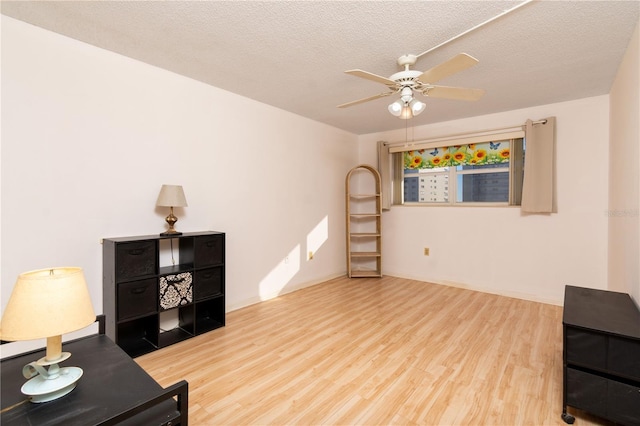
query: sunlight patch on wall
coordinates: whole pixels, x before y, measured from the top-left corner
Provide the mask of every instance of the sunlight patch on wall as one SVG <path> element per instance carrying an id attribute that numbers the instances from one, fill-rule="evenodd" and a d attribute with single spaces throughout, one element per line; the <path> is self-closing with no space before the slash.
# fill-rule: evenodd
<path id="1" fill-rule="evenodd" d="M 300 249 L 300 245 L 298 244 L 282 259 L 280 261 L 261 281 L 259 285 L 259 291 L 260 299 L 264 301 L 272 298 L 278 296 L 284 287 L 288 284 L 295 274 L 299 272 L 300 268 L 300 260 L 301 256 Z"/>
<path id="2" fill-rule="evenodd" d="M 325 216 L 307 236 L 307 261 L 311 260 L 314 255 L 320 248 L 328 239 L 328 216 Z"/>

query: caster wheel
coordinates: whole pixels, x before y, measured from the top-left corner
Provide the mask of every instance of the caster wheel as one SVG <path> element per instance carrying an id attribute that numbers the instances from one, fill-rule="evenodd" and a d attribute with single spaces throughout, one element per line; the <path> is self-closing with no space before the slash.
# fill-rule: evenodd
<path id="1" fill-rule="evenodd" d="M 566 413 L 562 413 L 561 418 L 562 416 L 563 421 L 568 424 L 573 424 L 575 421 L 575 417 L 565 412 Z"/>

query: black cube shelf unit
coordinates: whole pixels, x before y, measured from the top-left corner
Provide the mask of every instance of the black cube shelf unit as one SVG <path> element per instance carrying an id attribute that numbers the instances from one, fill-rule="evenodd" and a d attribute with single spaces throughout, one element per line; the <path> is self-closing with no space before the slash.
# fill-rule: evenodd
<path id="1" fill-rule="evenodd" d="M 215 329 L 225 325 L 225 234 L 220 232 L 195 232 L 172 236 L 153 235 L 103 239 L 103 309 L 106 316 L 106 334 L 133 358 Z M 167 322 L 167 317 L 170 327 L 166 328 L 162 321 Z"/>

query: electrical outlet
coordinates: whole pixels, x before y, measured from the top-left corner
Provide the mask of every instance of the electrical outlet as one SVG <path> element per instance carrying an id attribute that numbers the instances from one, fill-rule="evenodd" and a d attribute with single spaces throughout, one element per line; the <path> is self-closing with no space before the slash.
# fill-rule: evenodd
<path id="1" fill-rule="evenodd" d="M 430 252 L 428 247 L 425 247 L 424 250 L 424 254 L 425 256 L 429 256 Z"/>

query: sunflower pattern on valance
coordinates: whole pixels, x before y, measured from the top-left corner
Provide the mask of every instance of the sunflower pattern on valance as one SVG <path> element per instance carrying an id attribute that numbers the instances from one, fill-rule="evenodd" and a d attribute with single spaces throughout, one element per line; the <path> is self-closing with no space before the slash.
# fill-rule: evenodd
<path id="1" fill-rule="evenodd" d="M 445 147 L 430 149 L 407 151 L 404 152 L 404 165 L 405 169 L 425 169 L 464 165 L 480 165 L 508 163 L 510 158 L 510 145 L 509 141 L 501 141 L 499 142 L 491 142 Z"/>

